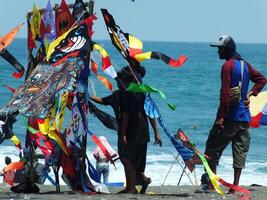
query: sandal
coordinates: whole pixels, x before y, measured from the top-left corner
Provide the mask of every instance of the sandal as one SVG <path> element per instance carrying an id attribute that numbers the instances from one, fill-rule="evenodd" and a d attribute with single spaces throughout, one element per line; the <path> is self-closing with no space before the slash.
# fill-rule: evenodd
<path id="1" fill-rule="evenodd" d="M 146 191 L 148 186 L 152 181 L 151 178 L 147 178 L 143 183 L 142 185 L 142 189 L 140 190 L 140 194 L 145 194 Z"/>

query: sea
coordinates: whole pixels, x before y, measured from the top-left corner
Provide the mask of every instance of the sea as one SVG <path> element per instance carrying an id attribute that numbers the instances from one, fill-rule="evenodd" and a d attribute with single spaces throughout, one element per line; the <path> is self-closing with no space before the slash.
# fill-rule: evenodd
<path id="1" fill-rule="evenodd" d="M 218 58 L 217 49 L 210 47 L 208 43 L 188 42 L 164 42 L 144 41 L 144 51 L 158 51 L 176 59 L 179 55 L 184 54 L 189 58 L 183 66 L 176 68 L 171 67 L 158 60 L 146 60 L 142 64 L 146 69 L 146 75 L 143 80 L 144 83 L 160 90 L 167 96 L 165 101 L 157 94 L 152 94 L 152 97 L 155 101 L 169 130 L 175 134 L 180 127 L 196 145 L 202 153 L 205 149 L 205 145 L 208 135 L 216 116 L 217 108 L 219 103 L 220 81 L 220 72 L 223 61 Z M 159 128 L 163 142 L 162 147 L 153 145 L 154 141 L 152 128 L 150 126 L 150 142 L 148 146 L 146 169 L 145 173 L 152 179 L 151 185 L 178 185 L 193 185 L 200 184 L 201 175 L 204 171 L 202 165 L 197 165 L 195 172 L 191 173 L 186 170 L 183 174 L 184 163 L 174 147 L 161 128 Z M 247 158 L 246 167 L 243 171 L 240 182 L 240 184 L 245 185 L 258 184 L 267 186 L 267 127 L 262 126 L 256 129 L 250 129 L 251 141 L 249 153 Z M 239 53 L 255 67 L 259 71 L 267 77 L 267 44 L 243 44 L 237 44 Z M 11 99 L 12 94 L 3 84 L 7 84 L 12 87 L 16 88 L 23 83 L 24 77 L 20 79 L 15 79 L 11 76 L 15 69 L 0 56 L 0 106 L 2 107 Z M 117 151 L 117 136 L 115 131 L 107 129 L 93 116 L 89 114 L 89 129 L 98 136 L 105 136 L 113 148 Z M 222 178 L 229 182 L 233 182 L 232 153 L 230 144 L 223 154 L 218 167 L 218 175 Z M 13 43 L 7 48 L 21 64 L 27 68 L 27 58 L 26 39 L 15 39 Z M 123 58 L 108 40 L 100 40 L 96 41 L 103 46 L 108 52 L 110 56 L 112 64 L 117 71 L 127 64 Z M 18 161 L 18 152 L 11 141 L 7 140 L 0 145 L 0 170 L 5 166 L 4 161 L 5 156 L 10 156 L 13 161 Z M 110 165 L 110 169 L 109 182 L 125 182 L 124 172 L 120 161 L 116 161 L 115 166 Z M 96 95 L 102 97 L 109 95 L 111 92 L 102 85 L 93 73 L 89 76 L 95 87 Z M 18 116 L 14 130 L 24 146 L 25 138 L 25 125 L 22 116 Z M 92 141 L 88 140 L 87 149 L 87 153 L 92 164 L 96 164 L 92 152 L 96 146 Z M 107 112 L 113 114 L 112 108 L 99 105 L 98 107 Z M 175 104 L 177 108 L 174 112 L 167 106 L 167 102 Z M 66 117 L 63 126 L 67 126 L 70 118 Z M 114 80 L 110 80 L 115 88 L 116 90 L 116 84 Z M 92 56 L 99 57 L 95 52 Z M 45 184 L 51 184 L 47 180 Z M 99 74 L 103 75 L 100 69 Z M 49 174 L 53 177 L 53 173 Z"/>

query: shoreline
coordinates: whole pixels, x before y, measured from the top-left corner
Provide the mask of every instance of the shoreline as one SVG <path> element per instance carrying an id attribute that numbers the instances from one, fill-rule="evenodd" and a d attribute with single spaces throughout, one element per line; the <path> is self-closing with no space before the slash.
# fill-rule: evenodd
<path id="1" fill-rule="evenodd" d="M 205 200 L 209 199 L 212 200 L 227 199 L 234 200 L 238 199 L 243 196 L 241 193 L 221 195 L 215 192 L 213 192 L 206 194 L 199 194 L 193 193 L 198 186 L 152 186 L 148 187 L 146 194 L 118 194 L 116 193 L 124 188 L 122 187 L 108 187 L 110 193 L 106 194 L 91 194 L 89 195 L 71 191 L 67 186 L 61 186 L 61 192 L 57 194 L 55 187 L 48 185 L 38 185 L 40 189 L 40 193 L 35 194 L 13 193 L 8 186 L 4 184 L 0 184 L 0 199 L 38 199 L 47 199 L 52 200 L 57 199 L 73 199 L 77 200 L 88 199 L 99 199 L 103 200 L 108 199 L 112 200 L 139 199 L 145 200 L 150 199 L 177 199 L 177 198 L 186 200 L 191 199 L 196 199 Z M 247 189 L 252 190 L 251 199 L 260 200 L 267 200 L 267 186 L 243 186 Z M 227 188 L 221 187 L 226 192 L 227 192 Z M 241 198 L 244 199 L 250 199 L 246 197 Z"/>

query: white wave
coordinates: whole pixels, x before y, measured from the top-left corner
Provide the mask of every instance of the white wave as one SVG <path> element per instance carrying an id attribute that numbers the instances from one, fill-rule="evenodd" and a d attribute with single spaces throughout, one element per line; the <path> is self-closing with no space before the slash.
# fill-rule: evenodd
<path id="1" fill-rule="evenodd" d="M 162 185 L 164 182 L 164 185 L 177 185 L 178 182 L 183 170 L 184 165 L 183 161 L 179 155 L 179 163 L 175 160 L 174 155 L 163 153 L 152 154 L 152 152 L 148 151 L 146 170 L 145 174 L 152 179 L 151 185 L 156 186 Z M 262 177 L 266 177 L 267 173 L 260 172 L 256 169 L 262 168 L 266 168 L 267 162 L 254 160 L 246 163 L 246 167 L 243 171 L 240 182 L 241 185 L 250 185 L 254 183 L 267 186 L 267 179 L 263 179 Z M 231 183 L 233 180 L 232 156 L 223 156 L 218 167 L 217 174 L 222 178 L 227 181 Z M 190 179 L 184 174 L 181 180 L 180 185 L 185 185 L 200 184 L 200 180 L 201 176 L 204 171 L 202 165 L 198 165 L 196 168 L 196 179 L 194 173 L 191 173 L 186 169 L 187 174 L 189 175 Z M 115 163 L 116 167 L 116 170 L 113 165 L 110 165 L 110 169 L 109 182 L 125 182 L 125 177 L 123 167 L 119 160 Z M 2 146 L 0 149 L 0 169 L 3 169 L 5 165 L 4 160 L 6 155 L 7 156 L 11 157 L 12 161 L 18 161 L 18 152 L 15 147 L 11 146 Z M 92 155 L 92 150 L 87 152 L 90 162 L 95 166 L 95 160 Z M 52 171 L 48 174 L 54 179 L 54 175 Z M 65 185 L 64 181 L 60 179 L 60 184 Z M 45 184 L 52 184 L 46 180 Z M 59 175 L 63 172 L 60 170 Z M 0 183 L 3 183 L 1 178 Z M 41 159 L 40 162 L 44 162 Z"/>

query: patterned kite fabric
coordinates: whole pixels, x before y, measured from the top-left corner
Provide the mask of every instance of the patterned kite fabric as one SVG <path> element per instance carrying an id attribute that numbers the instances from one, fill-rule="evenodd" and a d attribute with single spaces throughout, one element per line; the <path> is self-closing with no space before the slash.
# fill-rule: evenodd
<path id="1" fill-rule="evenodd" d="M 39 64 L 29 77 L 15 92 L 12 98 L 4 107 L 0 109 L 0 116 L 4 116 L 12 114 L 18 111 L 23 115 L 27 117 L 45 118 L 49 114 L 50 108 L 54 105 L 55 101 L 55 96 L 63 93 L 69 91 L 73 91 L 76 86 L 76 80 L 77 74 L 79 74 L 84 65 L 82 60 L 78 58 L 70 58 L 63 63 L 54 68 L 52 65 L 43 64 Z"/>
<path id="2" fill-rule="evenodd" d="M 267 124 L 267 91 L 262 91 L 255 97 L 256 96 L 251 96 L 250 99 L 250 107 L 249 107 L 251 115 L 250 127 L 255 128 L 257 128 L 261 126 L 261 125 L 266 126 Z"/>

